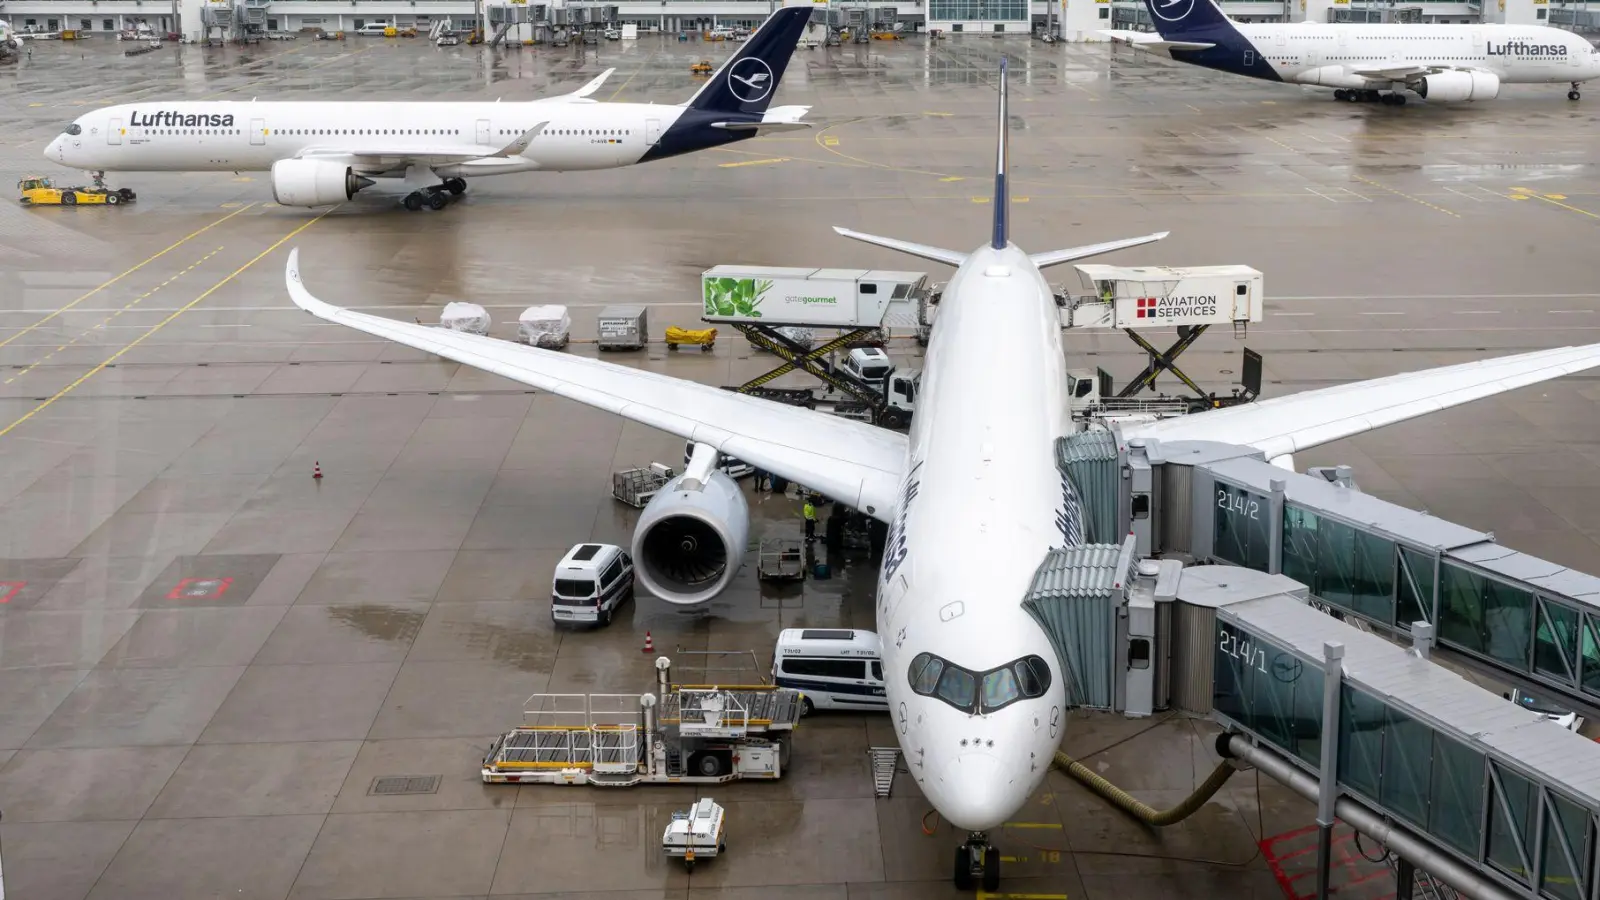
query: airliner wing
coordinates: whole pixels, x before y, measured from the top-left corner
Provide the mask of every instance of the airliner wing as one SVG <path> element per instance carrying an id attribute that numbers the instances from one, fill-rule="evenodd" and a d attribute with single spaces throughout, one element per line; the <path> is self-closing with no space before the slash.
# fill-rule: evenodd
<path id="1" fill-rule="evenodd" d="M 722 452 L 823 493 L 887 522 L 891 515 L 907 454 L 907 438 L 902 434 L 799 407 L 791 407 L 662 374 L 487 337 L 345 310 L 315 298 L 301 283 L 297 249 L 290 252 L 285 281 L 293 302 L 316 317 L 483 370 L 588 405 L 690 440 L 711 444 Z"/>
<path id="2" fill-rule="evenodd" d="M 1412 65 L 1403 65 L 1388 67 L 1350 67 L 1349 71 L 1353 74 L 1370 79 L 1387 79 L 1393 81 L 1403 81 L 1429 74 L 1436 71 L 1441 71 L 1440 67 L 1428 67 Z"/>
<path id="3" fill-rule="evenodd" d="M 1152 437 L 1162 440 L 1211 440 L 1257 447 L 1270 459 L 1518 388 L 1600 366 L 1600 343 L 1515 355 L 1402 374 L 1311 391 L 1124 428 L 1123 438 Z"/>
<path id="4" fill-rule="evenodd" d="M 1128 30 L 1101 30 L 1100 33 L 1116 41 L 1132 45 L 1140 49 L 1158 52 L 1174 50 L 1205 50 L 1217 46 L 1213 43 L 1192 42 L 1163 40 L 1158 34 Z"/>
<path id="5" fill-rule="evenodd" d="M 565 103 L 586 98 L 595 93 L 616 69 L 612 68 L 606 70 L 577 90 L 566 94 L 536 99 L 534 103 Z"/>
<path id="6" fill-rule="evenodd" d="M 349 150 L 336 147 L 308 148 L 298 153 L 297 158 L 332 160 L 344 162 L 361 171 L 388 171 L 408 165 L 420 165 L 469 162 L 476 160 L 508 158 L 521 154 L 549 122 L 541 122 L 521 134 L 505 146 L 493 151 L 486 147 L 467 148 L 460 145 L 418 146 L 383 148 L 364 147 L 359 150 Z"/>

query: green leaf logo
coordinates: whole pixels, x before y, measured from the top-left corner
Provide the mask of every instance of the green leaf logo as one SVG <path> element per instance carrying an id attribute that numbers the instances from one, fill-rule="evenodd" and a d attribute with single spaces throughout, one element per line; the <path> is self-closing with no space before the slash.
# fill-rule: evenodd
<path id="1" fill-rule="evenodd" d="M 758 318 L 762 316 L 758 308 L 768 290 L 774 285 L 770 280 L 758 280 L 751 278 L 739 279 L 723 277 L 706 279 L 703 286 L 705 316 Z"/>

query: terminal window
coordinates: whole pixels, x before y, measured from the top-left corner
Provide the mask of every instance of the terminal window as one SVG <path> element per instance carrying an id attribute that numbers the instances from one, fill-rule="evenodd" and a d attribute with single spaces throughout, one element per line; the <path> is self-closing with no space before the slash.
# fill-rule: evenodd
<path id="1" fill-rule="evenodd" d="M 1030 8 L 1027 0 L 930 0 L 928 7 L 928 20 L 943 22 L 972 21 L 1027 21 L 1030 17 Z"/>
<path id="2" fill-rule="evenodd" d="M 1212 555 L 1219 559 L 1259 571 L 1268 571 L 1271 555 L 1270 500 L 1259 495 L 1218 481 L 1213 492 L 1213 506 L 1214 522 Z"/>

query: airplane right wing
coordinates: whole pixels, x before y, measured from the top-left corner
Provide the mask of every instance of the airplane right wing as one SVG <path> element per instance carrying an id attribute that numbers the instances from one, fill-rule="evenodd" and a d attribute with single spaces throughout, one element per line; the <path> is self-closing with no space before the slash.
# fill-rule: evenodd
<path id="1" fill-rule="evenodd" d="M 498 375 L 626 418 L 689 440 L 709 444 L 721 452 L 808 487 L 886 522 L 891 518 L 907 456 L 907 436 L 860 422 L 770 401 L 645 370 L 487 337 L 341 309 L 315 297 L 301 284 L 297 248 L 290 253 L 286 271 L 287 288 L 293 303 L 316 317 Z"/>
<path id="2" fill-rule="evenodd" d="M 1123 438 L 1156 438 L 1163 441 L 1207 440 L 1252 446 L 1262 451 L 1268 460 L 1510 390 L 1600 366 L 1600 343 L 1533 352 L 1419 371 L 1331 387 L 1153 422 L 1127 425 L 1122 430 Z"/>

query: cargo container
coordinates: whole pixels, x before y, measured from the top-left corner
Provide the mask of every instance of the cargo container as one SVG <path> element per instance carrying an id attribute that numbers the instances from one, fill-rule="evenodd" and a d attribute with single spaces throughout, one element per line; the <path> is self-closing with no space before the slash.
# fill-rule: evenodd
<path id="1" fill-rule="evenodd" d="M 604 308 L 598 316 L 598 347 L 603 350 L 631 350 L 642 349 L 648 341 L 648 329 L 646 307 L 633 305 L 617 305 Z"/>
<path id="2" fill-rule="evenodd" d="M 1263 315 L 1263 273 L 1247 266 L 1168 267 L 1164 266 L 1122 267 L 1099 265 L 1075 265 L 1088 296 L 1080 297 L 1063 318 L 1063 324 L 1071 328 L 1147 329 L 1177 326 L 1260 323 Z"/>
<path id="3" fill-rule="evenodd" d="M 927 274 L 918 272 L 816 268 L 723 266 L 707 270 L 702 275 L 703 317 L 706 322 L 771 326 L 872 327 L 881 326 L 893 303 L 915 308 L 919 297 L 927 292 Z"/>

